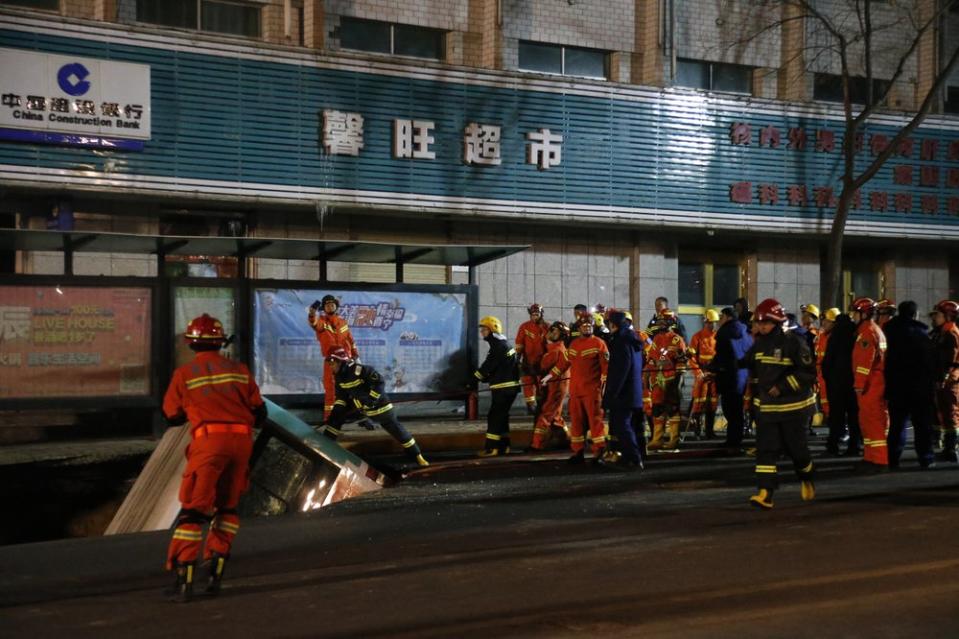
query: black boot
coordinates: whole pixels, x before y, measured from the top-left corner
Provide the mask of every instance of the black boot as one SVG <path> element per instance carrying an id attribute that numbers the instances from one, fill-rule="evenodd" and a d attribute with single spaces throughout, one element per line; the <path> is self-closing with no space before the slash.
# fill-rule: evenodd
<path id="1" fill-rule="evenodd" d="M 220 591 L 226 561 L 228 557 L 218 553 L 214 553 L 210 559 L 210 572 L 206 588 L 205 589 L 205 594 L 212 596 L 218 595 Z"/>
<path id="2" fill-rule="evenodd" d="M 196 566 L 196 562 L 184 563 L 176 562 L 174 565 L 175 577 L 176 579 L 172 589 L 169 593 L 171 600 L 180 603 L 185 603 L 191 601 L 193 596 L 193 585 Z"/>
<path id="3" fill-rule="evenodd" d="M 584 450 L 580 450 L 572 455 L 567 459 L 567 463 L 577 465 L 585 463 L 585 454 Z"/>

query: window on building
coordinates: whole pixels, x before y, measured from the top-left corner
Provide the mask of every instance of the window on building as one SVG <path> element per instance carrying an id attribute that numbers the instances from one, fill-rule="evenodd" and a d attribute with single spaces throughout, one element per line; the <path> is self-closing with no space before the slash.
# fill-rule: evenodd
<path id="1" fill-rule="evenodd" d="M 203 31 L 251 37 L 260 37 L 261 8 L 257 5 L 234 2 L 207 0 L 137 0 L 137 21 L 177 28 L 198 29 Z"/>
<path id="2" fill-rule="evenodd" d="M 843 103 L 844 99 L 842 77 L 841 75 L 817 73 L 814 79 L 814 99 L 821 101 Z M 867 89 L 868 83 L 864 77 L 849 77 L 851 100 L 853 104 L 867 104 Z M 890 86 L 890 81 L 873 78 L 873 99 L 875 100 L 886 93 Z"/>
<path id="3" fill-rule="evenodd" d="M 706 309 L 711 308 L 718 310 L 726 306 L 732 306 L 733 302 L 741 296 L 741 268 L 739 264 L 731 262 L 695 261 L 680 261 L 678 271 L 678 312 L 687 328 L 688 336 L 702 328 L 702 316 Z"/>
<path id="4" fill-rule="evenodd" d="M 417 26 L 343 17 L 340 22 L 339 33 L 340 45 L 343 49 L 408 56 L 429 59 L 442 60 L 444 56 L 444 40 L 445 32 L 441 30 Z"/>
<path id="5" fill-rule="evenodd" d="M 607 52 L 599 50 L 533 42 L 521 41 L 519 45 L 519 69 L 525 71 L 548 73 L 552 74 L 604 79 L 608 78 L 607 69 Z"/>
<path id="6" fill-rule="evenodd" d="M 954 86 L 952 87 L 947 87 L 944 104 L 944 112 L 947 113 L 959 114 L 959 86 Z"/>
<path id="7" fill-rule="evenodd" d="M 678 59 L 675 77 L 675 86 L 715 91 L 752 94 L 752 83 L 753 67 L 749 66 L 688 59 Z"/>
<path id="8" fill-rule="evenodd" d="M 5 5 L 20 7 L 49 10 L 59 10 L 59 0 L 0 0 L 0 4 Z"/>

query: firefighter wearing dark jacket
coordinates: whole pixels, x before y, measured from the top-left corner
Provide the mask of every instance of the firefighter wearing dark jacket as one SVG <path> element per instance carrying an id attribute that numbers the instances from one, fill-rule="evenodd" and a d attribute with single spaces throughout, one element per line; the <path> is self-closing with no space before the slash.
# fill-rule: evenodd
<path id="1" fill-rule="evenodd" d="M 343 424 L 352 416 L 359 414 L 375 421 L 403 447 L 405 453 L 420 466 L 429 466 L 414 438 L 397 419 L 393 406 L 384 390 L 385 384 L 381 375 L 371 366 L 357 362 L 345 348 L 336 348 L 326 357 L 326 364 L 331 368 L 335 383 L 335 401 L 323 432 L 328 437 L 335 440 L 340 436 Z"/>
<path id="2" fill-rule="evenodd" d="M 778 485 L 776 464 L 783 451 L 791 458 L 796 473 L 801 481 L 801 497 L 806 501 L 814 499 L 813 466 L 806 439 L 807 429 L 815 409 L 815 396 L 813 389 L 816 378 L 815 362 L 806 342 L 792 332 L 782 330 L 787 317 L 781 304 L 774 299 L 766 299 L 756 307 L 754 319 L 759 322 L 759 335 L 742 362 L 756 380 L 757 396 L 753 399 L 757 421 L 757 450 L 756 473 L 758 493 L 750 498 L 751 504 L 762 509 L 772 509 L 773 503 L 772 496 Z"/>
<path id="3" fill-rule="evenodd" d="M 497 317 L 488 316 L 481 319 L 479 323 L 480 336 L 490 345 L 486 359 L 474 375 L 479 381 L 488 383 L 491 393 L 491 402 L 487 418 L 487 430 L 484 449 L 478 453 L 481 458 L 508 454 L 510 445 L 509 426 L 509 415 L 510 409 L 519 391 L 518 370 L 516 353 L 502 333 L 502 324 Z"/>
<path id="4" fill-rule="evenodd" d="M 957 428 L 959 428 L 959 328 L 956 324 L 959 313 L 959 305 L 956 301 L 942 300 L 935 306 L 931 315 L 935 326 L 934 335 L 936 358 L 935 384 L 936 398 L 936 406 L 938 410 L 943 441 L 942 457 L 943 461 L 955 462 L 959 460 L 957 452 Z"/>
<path id="5" fill-rule="evenodd" d="M 233 540 L 239 528 L 238 501 L 248 485 L 249 463 L 252 452 L 252 428 L 267 419 L 267 411 L 256 383 L 246 366 L 223 357 L 219 352 L 227 341 L 220 321 L 205 314 L 190 321 L 184 336 L 196 355 L 194 360 L 176 369 L 164 397 L 162 411 L 167 422 L 174 427 L 189 422 L 191 441 L 186 451 L 187 463 L 179 491 L 180 510 L 169 547 L 166 568 L 177 573 L 172 594 L 177 601 L 186 602 L 192 598 L 195 569 L 203 542 L 203 527 L 210 524 L 202 557 L 211 564 L 206 594 L 218 594 L 226 561 L 229 557 Z"/>

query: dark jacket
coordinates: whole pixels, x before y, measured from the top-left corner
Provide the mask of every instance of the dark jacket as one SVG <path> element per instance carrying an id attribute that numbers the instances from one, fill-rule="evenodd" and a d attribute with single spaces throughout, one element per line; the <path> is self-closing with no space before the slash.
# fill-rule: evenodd
<path id="1" fill-rule="evenodd" d="M 474 376 L 480 381 L 488 383 L 491 390 L 507 390 L 519 388 L 517 359 L 515 351 L 504 336 L 498 333 L 490 333 L 485 339 L 489 345 L 489 351 L 482 365 L 474 372 Z"/>
<path id="2" fill-rule="evenodd" d="M 856 342 L 857 326 L 847 314 L 840 314 L 837 318 L 831 332 L 822 364 L 822 372 L 828 393 L 830 397 L 839 397 L 841 392 L 847 395 L 853 391 L 852 353 Z"/>
<path id="3" fill-rule="evenodd" d="M 793 331 L 786 331 L 778 328 L 767 335 L 760 335 L 741 362 L 751 372 L 756 382 L 756 396 L 753 400 L 754 410 L 758 408 L 758 413 L 765 421 L 782 421 L 799 417 L 811 417 L 815 410 L 816 399 L 813 389 L 816 379 L 816 368 L 813 356 L 804 339 Z M 769 393 L 774 387 L 778 392 L 775 397 Z"/>
<path id="4" fill-rule="evenodd" d="M 737 320 L 730 320 L 720 326 L 716 333 L 716 355 L 706 369 L 716 374 L 717 388 L 720 393 L 744 394 L 748 377 L 748 370 L 739 367 L 739 362 L 747 353 L 753 342 L 752 338 L 745 324 Z"/>
<path id="5" fill-rule="evenodd" d="M 604 408 L 616 408 L 627 409 L 642 408 L 643 402 L 642 374 L 643 368 L 643 346 L 630 325 L 625 324 L 614 333 L 608 345 L 610 357 L 603 403 Z"/>
<path id="6" fill-rule="evenodd" d="M 343 365 L 335 375 L 336 391 L 336 400 L 328 421 L 331 426 L 338 427 L 343 424 L 347 417 L 356 410 L 361 410 L 366 416 L 375 416 L 390 411 L 393 407 L 384 389 L 385 383 L 381 375 L 373 368 L 365 364 L 355 363 L 349 366 Z"/>
<path id="7" fill-rule="evenodd" d="M 898 316 L 889 320 L 883 328 L 887 343 L 885 366 L 885 395 L 888 400 L 897 403 L 909 403 L 914 400 L 932 402 L 934 398 L 933 389 L 935 382 L 935 350 L 934 345 L 928 334 L 928 326 L 916 320 Z"/>

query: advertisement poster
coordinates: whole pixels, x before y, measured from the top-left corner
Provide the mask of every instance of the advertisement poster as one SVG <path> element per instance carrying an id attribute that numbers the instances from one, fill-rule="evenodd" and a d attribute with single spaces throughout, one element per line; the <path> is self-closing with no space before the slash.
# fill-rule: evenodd
<path id="1" fill-rule="evenodd" d="M 322 357 L 317 339 L 307 320 L 307 308 L 328 293 L 340 298 L 339 315 L 346 319 L 357 346 L 361 360 L 376 368 L 386 380 L 386 391 L 393 393 L 429 393 L 459 391 L 465 388 L 470 372 L 466 357 L 464 325 L 467 304 L 466 293 L 288 289 L 261 289 L 254 292 L 254 357 L 256 378 L 265 394 L 322 394 Z"/>
<path id="2" fill-rule="evenodd" d="M 48 397 L 89 397 L 140 396 L 150 394 L 150 373 L 151 290 L 147 288 L 117 288 L 50 286 L 0 286 L 0 399 Z"/>
<path id="3" fill-rule="evenodd" d="M 175 345 L 174 366 L 180 366 L 192 360 L 194 354 L 189 348 L 183 334 L 189 322 L 205 313 L 219 319 L 223 325 L 227 338 L 235 333 L 235 309 L 236 305 L 233 288 L 224 287 L 211 287 L 179 286 L 174 289 L 174 337 L 172 341 Z M 231 344 L 221 352 L 226 356 L 231 358 L 235 357 L 235 345 Z"/>

